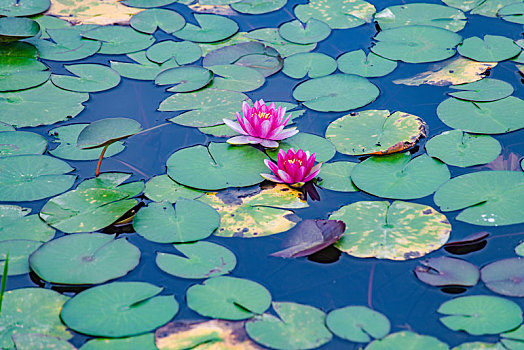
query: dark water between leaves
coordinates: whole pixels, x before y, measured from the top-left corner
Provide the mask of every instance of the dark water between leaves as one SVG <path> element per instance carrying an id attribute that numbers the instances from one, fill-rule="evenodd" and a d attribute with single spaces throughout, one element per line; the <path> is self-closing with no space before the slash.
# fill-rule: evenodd
<path id="1" fill-rule="evenodd" d="M 291 301 L 314 306 L 326 311 L 349 305 L 367 305 L 387 316 L 391 322 L 393 332 L 405 329 L 436 337 L 452 346 L 468 341 L 480 340 L 498 342 L 498 335 L 473 337 L 463 332 L 452 331 L 442 324 L 436 311 L 440 304 L 457 296 L 426 285 L 417 280 L 413 272 L 420 259 L 398 262 L 386 260 L 356 258 L 330 250 L 324 258 L 334 262 L 320 263 L 306 258 L 286 259 L 268 256 L 279 249 L 287 234 L 282 234 L 254 239 L 210 237 L 210 241 L 219 243 L 233 251 L 237 257 L 237 265 L 230 276 L 247 278 L 260 283 L 268 289 L 274 301 Z M 206 144 L 216 139 L 202 134 L 196 129 L 170 123 L 162 128 L 128 139 L 126 151 L 103 161 L 102 171 L 133 172 L 132 180 L 146 180 L 156 175 L 164 174 L 166 160 L 175 150 L 198 144 Z M 108 117 L 129 117 L 137 120 L 146 128 L 165 123 L 174 113 L 156 111 L 161 101 L 172 95 L 152 83 L 123 78 L 119 86 L 106 92 L 92 93 L 85 109 L 73 122 L 84 123 Z M 414 87 L 394 84 L 393 80 L 412 76 L 428 69 L 432 64 L 408 64 L 400 62 L 398 68 L 386 77 L 369 79 L 381 89 L 377 101 L 359 110 L 376 109 L 399 110 L 419 116 L 429 125 L 429 135 L 433 136 L 449 128 L 438 119 L 436 113 L 437 105 L 445 99 L 449 88 L 424 85 Z M 122 233 L 142 251 L 140 265 L 119 281 L 146 281 L 165 288 L 162 294 L 174 294 L 180 303 L 180 310 L 175 319 L 203 319 L 183 302 L 187 288 L 197 282 L 170 276 L 157 268 L 154 260 L 157 251 L 176 252 L 172 246 L 152 243 L 133 233 Z M 471 225 L 455 220 L 456 212 L 445 213 L 452 225 L 451 240 L 457 240 L 479 231 L 489 231 L 491 235 L 485 248 L 460 257 L 479 266 L 504 258 L 515 257 L 514 248 L 524 237 L 524 224 L 499 227 L 484 227 Z M 315 51 L 336 57 L 345 52 L 369 48 L 377 28 L 371 23 L 356 28 L 333 31 L 328 39 L 320 43 Z M 325 219 L 332 212 L 344 205 L 363 200 L 377 200 L 377 197 L 361 192 L 341 193 L 318 188 L 320 201 L 309 201 L 309 207 L 295 212 L 301 219 L 310 218 Z M 522 38 L 522 26 L 497 19 L 468 14 L 468 23 L 460 33 L 464 38 L 489 34 L 506 36 L 516 40 Z M 279 73 L 268 78 L 264 86 L 256 91 L 246 93 L 252 100 L 281 101 L 295 102 L 291 91 L 298 81 Z M 293 19 L 293 7 L 306 1 L 289 1 L 284 9 L 266 15 L 232 17 L 243 31 L 269 26 L 273 27 Z M 306 113 L 295 121 L 300 131 L 324 136 L 327 124 L 346 113 L 324 113 L 306 109 Z M 509 82 L 515 89 L 514 96 L 524 98 L 522 80 L 513 62 L 505 61 L 491 70 L 491 77 Z M 493 136 L 503 145 L 503 153 L 524 154 L 524 139 L 521 131 Z M 93 175 L 96 161 L 83 162 L 69 161 L 78 176 L 77 183 Z M 27 275 L 8 277 L 7 290 L 38 285 Z M 360 346 L 335 337 L 321 349 L 355 349 Z M 107 65 L 110 60 L 125 60 L 124 56 L 97 55 L 74 63 L 102 63 Z M 482 282 L 464 291 L 461 295 L 494 295 Z M 388 6 L 416 1 L 373 1 L 377 12 Z M 46 61 L 54 74 L 67 74 L 61 62 Z M 47 200 L 24 203 L 17 203 L 37 213 Z M 26 129 L 47 136 L 48 130 L 67 123 L 63 122 L 50 126 Z M 175 4 L 168 6 L 190 19 L 190 11 L 183 5 Z M 472 171 L 468 169 L 449 167 L 453 177 Z M 435 207 L 433 196 L 412 201 Z M 71 342 L 77 346 L 83 344 L 88 337 L 76 334 Z M 359 161 L 358 157 L 345 156 L 338 153 L 333 160 Z M 426 257 L 453 256 L 440 248 Z M 159 40 L 168 39 L 168 34 L 157 32 L 154 36 Z M 523 299 L 506 297 L 517 303 L 524 308 Z M 415 153 L 423 153 L 423 141 Z M 441 4 L 440 0 L 424 2 Z M 74 295 L 73 291 L 65 291 L 67 295 Z"/>

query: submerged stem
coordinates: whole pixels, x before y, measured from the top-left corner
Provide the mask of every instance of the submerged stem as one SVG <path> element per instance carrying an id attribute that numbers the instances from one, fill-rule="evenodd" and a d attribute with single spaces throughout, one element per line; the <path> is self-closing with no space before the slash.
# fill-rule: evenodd
<path id="1" fill-rule="evenodd" d="M 95 177 L 98 177 L 100 170 L 101 164 L 105 153 L 109 145 L 110 144 L 108 144 L 103 147 L 103 148 L 97 164 L 96 172 L 95 173 Z"/>
<path id="2" fill-rule="evenodd" d="M 6 256 L 4 263 L 4 268 L 3 270 L 1 283 L 0 288 L 0 315 L 3 301 L 3 297 L 5 292 L 7 278 L 8 270 L 9 253 L 7 253 Z"/>

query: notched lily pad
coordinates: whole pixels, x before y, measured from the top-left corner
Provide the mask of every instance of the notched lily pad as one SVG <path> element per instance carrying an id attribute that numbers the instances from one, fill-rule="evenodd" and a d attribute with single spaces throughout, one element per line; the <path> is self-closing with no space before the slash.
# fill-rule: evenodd
<path id="1" fill-rule="evenodd" d="M 464 90 L 457 92 L 449 92 L 448 94 L 452 96 L 463 100 L 485 102 L 498 100 L 510 96 L 514 90 L 511 84 L 501 80 L 493 79 L 483 79 L 476 82 L 452 86 L 449 88 L 456 90 Z"/>
<path id="2" fill-rule="evenodd" d="M 384 315 L 365 306 L 348 306 L 343 308 L 333 310 L 327 315 L 326 322 L 327 327 L 335 334 L 340 337 L 347 340 L 360 343 L 365 343 L 370 342 L 373 338 L 378 339 L 382 338 L 388 334 L 390 330 L 390 322 Z"/>
<path id="3" fill-rule="evenodd" d="M 430 258 L 420 262 L 422 265 L 417 266 L 414 271 L 417 278 L 424 283 L 434 286 L 473 286 L 477 284 L 480 276 L 479 269 L 474 265 L 464 260 L 453 258 L 442 256 L 444 257 Z"/>
<path id="4" fill-rule="evenodd" d="M 84 149 L 89 149 L 103 147 L 130 136 L 134 135 L 142 130 L 141 124 L 130 118 L 104 118 L 91 123 L 87 126 L 79 133 L 76 145 Z"/>
<path id="5" fill-rule="evenodd" d="M 312 18 L 325 22 L 333 29 L 345 29 L 359 26 L 367 22 L 371 22 L 372 17 L 375 12 L 375 7 L 371 4 L 365 1 L 359 0 L 312 0 L 305 4 L 301 4 L 295 7 L 294 11 L 297 18 L 304 22 Z"/>
<path id="6" fill-rule="evenodd" d="M 524 297 L 524 259 L 518 258 L 511 258 L 507 259 L 498 260 L 485 266 L 481 270 L 481 280 L 485 283 L 487 288 L 498 294 L 515 297 Z"/>

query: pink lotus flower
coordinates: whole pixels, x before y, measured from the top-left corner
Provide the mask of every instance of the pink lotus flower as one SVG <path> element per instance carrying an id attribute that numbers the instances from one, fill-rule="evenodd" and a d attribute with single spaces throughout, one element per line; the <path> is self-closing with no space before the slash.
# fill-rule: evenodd
<path id="1" fill-rule="evenodd" d="M 243 102 L 242 109 L 243 117 L 237 112 L 236 114 L 238 123 L 227 119 L 223 119 L 224 123 L 232 129 L 243 135 L 233 137 L 227 140 L 228 143 L 237 145 L 242 144 L 259 144 L 264 147 L 273 148 L 278 147 L 278 141 L 285 139 L 298 133 L 295 127 L 283 130 L 290 118 L 290 115 L 284 120 L 286 109 L 279 106 L 277 110 L 274 103 L 267 105 L 262 99 L 255 102 L 252 108 L 245 102 Z"/>
<path id="2" fill-rule="evenodd" d="M 322 163 L 313 166 L 315 162 L 316 153 L 310 154 L 309 151 L 304 152 L 304 151 L 300 149 L 296 151 L 292 148 L 286 152 L 282 149 L 279 150 L 277 164 L 267 159 L 264 161 L 267 167 L 272 171 L 274 175 L 270 174 L 261 174 L 262 177 L 273 182 L 290 184 L 294 187 L 300 187 L 310 180 L 317 176 L 320 170 Z"/>

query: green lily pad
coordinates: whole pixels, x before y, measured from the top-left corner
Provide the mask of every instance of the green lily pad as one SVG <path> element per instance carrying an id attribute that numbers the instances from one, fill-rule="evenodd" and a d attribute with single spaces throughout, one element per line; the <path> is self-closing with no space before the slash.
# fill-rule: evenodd
<path id="1" fill-rule="evenodd" d="M 472 224 L 484 226 L 495 226 L 516 224 L 524 222 L 521 209 L 524 205 L 524 173 L 513 171 L 482 171 L 458 176 L 441 186 L 435 194 L 434 199 L 435 204 L 439 206 L 442 211 L 452 211 L 464 209 L 455 219 Z"/>
<path id="2" fill-rule="evenodd" d="M 92 339 L 86 342 L 79 350 L 127 350 L 131 347 L 135 347 L 141 350 L 159 350 L 155 345 L 155 338 L 154 333 L 147 333 L 142 335 L 132 337 L 120 338 L 110 339 L 112 338 L 98 338 Z"/>
<path id="3" fill-rule="evenodd" d="M 179 184 L 174 181 L 167 175 L 159 175 L 161 176 L 156 176 L 150 179 L 145 185 L 144 193 L 146 197 L 156 202 L 161 202 L 166 200 L 174 204 L 179 198 L 195 199 L 203 195 L 203 192 L 195 190 Z"/>
<path id="4" fill-rule="evenodd" d="M 120 75 L 112 69 L 106 66 L 98 64 L 77 64 L 73 65 L 65 65 L 64 68 L 78 77 L 62 75 L 56 75 L 54 74 L 50 77 L 53 84 L 65 90 L 81 92 L 97 92 L 111 89 L 120 83 Z"/>
<path id="5" fill-rule="evenodd" d="M 516 97 L 510 96 L 499 100 L 491 102 L 476 102 L 464 101 L 453 98 L 449 98 L 440 103 L 437 109 L 437 114 L 441 121 L 450 127 L 476 133 L 495 134 L 505 133 L 524 128 L 524 120 L 521 116 L 521 112 L 524 107 L 524 101 Z"/>
<path id="6" fill-rule="evenodd" d="M 162 64 L 172 59 L 174 59 L 177 64 L 182 65 L 193 63 L 199 59 L 202 55 L 202 51 L 198 45 L 189 41 L 176 42 L 171 40 L 167 40 L 155 44 L 148 48 L 146 52 L 146 55 L 149 60 L 158 64 Z"/>
<path id="7" fill-rule="evenodd" d="M 29 262 L 31 268 L 41 279 L 52 283 L 76 285 L 93 284 L 100 284 L 125 275 L 139 264 L 140 250 L 125 239 L 116 239 L 111 235 L 92 233 L 79 234 L 64 236 L 46 243 L 31 255 Z"/>
<path id="8" fill-rule="evenodd" d="M 346 192 L 354 192 L 359 190 L 355 187 L 351 180 L 351 173 L 354 167 L 358 163 L 342 161 L 337 162 L 327 163 L 323 164 L 321 170 L 321 180 L 317 183 L 320 187 L 331 190 L 335 191 Z"/>
<path id="9" fill-rule="evenodd" d="M 450 92 L 449 95 L 463 100 L 485 102 L 498 100 L 510 96 L 514 90 L 511 84 L 501 80 L 493 79 L 483 79 L 476 82 L 451 86 L 450 89 L 463 90 L 458 92 Z"/>
<path id="10" fill-rule="evenodd" d="M 312 0 L 307 4 L 299 5 L 295 7 L 294 12 L 298 19 L 305 22 L 311 18 L 317 19 L 326 23 L 333 29 L 346 29 L 359 26 L 367 22 L 371 22 L 373 14 L 375 13 L 375 7 L 371 4 L 365 1 L 359 0 Z"/>
<path id="11" fill-rule="evenodd" d="M 256 342 L 273 349 L 287 349 L 291 350 L 310 349 L 319 347 L 332 340 L 332 335 L 325 325 L 326 316 L 324 312 L 314 307 L 290 302 L 273 302 L 272 305 L 279 318 L 267 313 L 256 317 L 246 322 L 245 328 L 250 338 L 254 339 Z"/>
<path id="12" fill-rule="evenodd" d="M 166 91 L 175 92 L 188 92 L 200 89 L 209 84 L 213 79 L 213 73 L 205 68 L 197 66 L 184 66 L 182 67 L 177 67 L 166 70 L 157 75 L 155 79 L 155 84 L 160 85 L 175 85 L 168 89 Z"/>
<path id="13" fill-rule="evenodd" d="M 2 122 L 0 122 L 0 130 L 1 132 L 8 131 L 16 131 L 16 129 L 10 125 Z"/>
<path id="14" fill-rule="evenodd" d="M 130 25 L 136 30 L 145 33 L 150 34 L 154 33 L 158 28 L 169 34 L 177 31 L 183 28 L 186 22 L 183 16 L 174 11 L 167 9 L 149 9 L 138 13 L 133 16 L 130 21 Z"/>
<path id="15" fill-rule="evenodd" d="M 505 6 L 497 12 L 497 16 L 501 17 L 506 21 L 520 24 L 524 24 L 524 3 L 520 2 L 516 2 Z"/>
<path id="16" fill-rule="evenodd" d="M 428 154 L 432 157 L 437 158 L 449 165 L 464 167 L 489 163 L 495 159 L 501 153 L 501 145 L 495 138 L 485 135 L 472 135 L 459 130 L 450 130 L 442 133 L 430 139 L 425 146 Z"/>
<path id="17" fill-rule="evenodd" d="M 316 153 L 316 162 L 325 162 L 334 157 L 336 151 L 332 143 L 324 138 L 313 134 L 305 133 L 299 133 L 286 139 L 280 143 L 278 148 L 266 151 L 267 155 L 276 161 L 278 158 L 278 154 L 281 149 L 287 152 L 291 148 L 297 150 L 301 149 L 305 151 L 309 151 L 311 153 Z"/>
<path id="18" fill-rule="evenodd" d="M 425 335 L 420 335 L 416 333 L 408 331 L 402 331 L 390 334 L 384 338 L 375 340 L 366 346 L 365 350 L 387 350 L 392 349 L 415 350 L 421 349 L 434 350 L 447 350 L 449 349 L 448 345 L 433 337 Z"/>
<path id="19" fill-rule="evenodd" d="M 12 349 L 14 345 L 12 338 L 14 336 L 36 333 L 44 335 L 53 336 L 69 340 L 72 336 L 61 322 L 59 315 L 63 305 L 70 298 L 52 290 L 40 288 L 23 288 L 6 292 L 3 299 L 2 312 L 0 315 L 0 346 L 5 349 Z"/>
<path id="20" fill-rule="evenodd" d="M 278 31 L 278 28 L 262 28 L 251 31 L 245 35 L 246 38 L 256 40 L 277 50 L 280 55 L 284 58 L 294 54 L 303 52 L 307 52 L 311 51 L 316 48 L 316 43 L 308 44 L 296 44 L 286 40 L 281 37 Z"/>
<path id="21" fill-rule="evenodd" d="M 317 111 L 328 112 L 332 111 L 337 112 L 346 111 L 362 107 L 374 101 L 379 96 L 379 89 L 373 84 L 366 79 L 360 76 L 343 74 L 334 74 L 327 76 L 308 80 L 296 86 L 293 92 L 293 97 L 299 101 L 303 101 L 304 106 Z"/>
<path id="22" fill-rule="evenodd" d="M 116 189 L 126 194 L 130 197 L 136 196 L 142 192 L 144 185 L 142 181 L 139 181 L 122 184 L 125 181 L 132 175 L 128 173 L 111 172 L 109 173 L 102 173 L 97 177 L 85 180 L 79 184 L 76 189 L 79 190 L 83 190 L 93 188 Z"/>
<path id="23" fill-rule="evenodd" d="M 158 111 L 186 111 L 169 120 L 176 124 L 187 126 L 197 127 L 210 126 L 223 124 L 223 118 L 232 119 L 236 118 L 236 112 L 241 111 L 242 107 L 242 102 L 250 100 L 247 96 L 239 92 L 215 89 L 205 89 L 200 91 L 189 93 L 181 93 L 175 94 L 165 99 L 160 105 Z"/>
<path id="24" fill-rule="evenodd" d="M 330 56 L 320 53 L 312 52 L 314 53 L 298 53 L 287 57 L 284 61 L 282 72 L 288 76 L 295 79 L 303 79 L 306 75 L 310 78 L 317 78 L 329 75 L 337 69 L 336 61 Z"/>
<path id="25" fill-rule="evenodd" d="M 497 343 L 475 342 L 466 342 L 452 348 L 452 350 L 485 350 L 483 349 L 490 350 L 505 350 L 509 348 L 504 347 L 501 343 Z"/>
<path id="26" fill-rule="evenodd" d="M 379 197 L 401 199 L 410 199 L 421 198 L 429 195 L 436 191 L 436 189 L 450 178 L 450 172 L 445 164 L 424 154 L 412 159 L 408 151 L 403 153 L 397 153 L 384 156 L 373 156 L 355 166 L 351 175 L 351 178 L 356 187 L 364 191 Z"/>
<path id="27" fill-rule="evenodd" d="M 95 160 L 100 158 L 100 149 L 83 149 L 77 146 L 78 135 L 90 124 L 69 124 L 49 130 L 48 134 L 56 139 L 50 142 L 58 143 L 57 147 L 49 151 L 50 154 L 56 157 L 69 160 Z M 109 145 L 103 157 L 107 158 L 115 155 L 123 151 L 125 147 L 121 141 L 118 141 Z"/>
<path id="28" fill-rule="evenodd" d="M 433 26 L 449 30 L 455 32 L 462 30 L 466 24 L 466 17 L 461 10 L 442 5 L 425 3 L 413 3 L 409 4 L 390 6 L 375 14 L 374 18 L 382 30 L 410 25 L 418 25 Z"/>
<path id="29" fill-rule="evenodd" d="M 492 61 L 499 62 L 511 58 L 517 55 L 521 52 L 521 48 L 515 44 L 513 40 L 507 37 L 490 35 L 485 35 L 483 39 L 476 37 L 470 37 L 464 40 L 462 44 L 458 46 L 458 51 L 460 55 L 478 61 L 490 62 Z"/>
<path id="30" fill-rule="evenodd" d="M 139 122 L 129 118 L 104 118 L 91 123 L 82 130 L 78 136 L 77 145 L 82 148 L 99 148 L 113 143 L 117 141 L 133 135 L 141 131 L 142 128 Z"/>
<path id="31" fill-rule="evenodd" d="M 30 240 L 15 239 L 17 240 L 0 241 L 0 270 L 3 271 L 7 254 L 9 254 L 8 276 L 19 275 L 28 273 L 30 270 L 28 262 L 29 255 L 35 251 L 38 247 L 42 245 L 42 242 Z"/>
<path id="32" fill-rule="evenodd" d="M 372 338 L 379 339 L 384 337 L 390 332 L 390 322 L 384 315 L 365 306 L 348 306 L 343 308 L 333 310 L 327 315 L 326 322 L 327 327 L 335 334 L 341 338 L 354 342 L 363 343 L 371 342 Z"/>
<path id="33" fill-rule="evenodd" d="M 44 64 L 33 59 L 21 58 L 18 57 L 13 59 L 0 61 L 0 91 L 13 91 L 26 89 L 40 85 L 46 82 L 52 74 Z"/>
<path id="34" fill-rule="evenodd" d="M 397 62 L 379 56 L 370 51 L 367 56 L 363 50 L 355 50 L 357 51 L 346 52 L 337 58 L 337 62 L 339 70 L 347 74 L 353 74 L 365 77 L 381 77 L 386 75 L 395 70 L 397 66 Z"/>
<path id="35" fill-rule="evenodd" d="M 304 208 L 308 206 L 303 197 L 302 193 L 296 189 L 292 189 L 285 185 L 279 184 L 263 188 L 243 190 L 237 190 L 231 189 L 219 194 L 209 194 L 198 199 L 210 205 L 218 211 L 221 217 L 221 225 L 214 235 L 225 237 L 240 237 L 249 238 L 266 236 L 286 231 L 294 227 L 297 223 L 289 218 L 294 214 L 290 209 Z"/>
<path id="36" fill-rule="evenodd" d="M 305 22 L 305 25 L 298 20 L 294 20 L 283 24 L 279 27 L 279 34 L 284 39 L 297 44 L 310 44 L 322 41 L 330 35 L 332 29 L 326 23 L 316 19 L 312 18 Z"/>
<path id="37" fill-rule="evenodd" d="M 258 283 L 245 279 L 226 276 L 208 278 L 200 285 L 194 285 L 189 288 L 186 293 L 187 306 L 191 309 L 204 316 L 208 317 L 231 320 L 241 320 L 250 318 L 257 314 L 261 314 L 269 308 L 271 301 L 271 296 L 268 290 Z"/>
<path id="38" fill-rule="evenodd" d="M 35 133 L 23 131 L 5 131 L 0 133 L 0 158 L 14 155 L 35 154 L 43 154 L 47 147 L 47 140 L 42 136 Z"/>
<path id="39" fill-rule="evenodd" d="M 368 110 L 353 113 L 340 117 L 328 125 L 326 132 L 326 138 L 334 144 L 338 152 L 350 155 L 377 154 L 386 154 L 398 152 L 413 147 L 419 139 L 425 137 L 427 127 L 425 122 L 420 118 L 410 114 L 397 111 L 391 114 L 388 110 Z"/>
<path id="40" fill-rule="evenodd" d="M 220 41 L 232 36 L 237 32 L 239 28 L 236 22 L 226 17 L 212 14 L 193 14 L 199 26 L 190 23 L 186 23 L 185 27 L 178 31 L 171 34 L 180 39 L 195 42 L 200 42 L 207 43 Z"/>
<path id="41" fill-rule="evenodd" d="M 279 10 L 281 8 L 287 3 L 287 0 L 243 0 L 230 4 L 230 7 L 234 9 L 235 11 L 246 14 L 252 14 L 254 15 L 259 14 L 263 14 Z"/>
<path id="42" fill-rule="evenodd" d="M 175 59 L 169 59 L 161 64 L 156 63 L 148 59 L 145 50 L 126 55 L 136 63 L 114 61 L 110 61 L 111 68 L 119 73 L 123 77 L 139 80 L 154 80 L 158 74 L 167 69 L 180 66 Z"/>
<path id="43" fill-rule="evenodd" d="M 0 201 L 32 201 L 54 196 L 65 191 L 71 187 L 76 179 L 76 175 L 65 175 L 74 170 L 65 162 L 49 156 L 39 155 L 20 155 L 10 157 L 0 158 L 0 186 Z"/>
<path id="44" fill-rule="evenodd" d="M 0 16 L 18 17 L 29 16 L 41 13 L 45 11 L 49 8 L 50 4 L 50 0 L 4 0 L 0 2 Z"/>
<path id="45" fill-rule="evenodd" d="M 334 246 L 350 255 L 361 258 L 374 257 L 381 259 L 400 260 L 406 260 L 421 257 L 439 248 L 448 241 L 451 230 L 451 226 L 444 215 L 425 205 L 400 201 L 391 203 L 384 201 L 361 201 L 343 207 L 329 216 L 330 220 L 343 220 L 346 224 L 346 230 L 343 236 Z"/>
<path id="46" fill-rule="evenodd" d="M 126 5 L 131 7 L 146 8 L 152 8 L 165 6 L 173 3 L 179 1 L 177 0 L 123 0 L 122 3 Z"/>
<path id="47" fill-rule="evenodd" d="M 371 51 L 378 55 L 391 60 L 398 60 L 410 63 L 419 63 L 439 61 L 452 57 L 455 53 L 455 48 L 462 40 L 461 36 L 453 32 L 438 27 L 417 25 L 411 25 L 382 30 L 374 38 L 377 42 L 371 47 Z"/>
<path id="48" fill-rule="evenodd" d="M 166 201 L 159 203 L 151 203 L 146 207 L 141 208 L 136 215 L 133 221 L 133 227 L 138 234 L 151 241 L 161 243 L 181 243 L 201 240 L 211 235 L 220 224 L 220 217 L 216 210 L 210 206 L 202 202 L 183 198 L 179 198 L 174 205 Z"/>
<path id="49" fill-rule="evenodd" d="M 442 304 L 437 311 L 437 312 L 448 316 L 441 317 L 440 320 L 446 327 L 456 331 L 462 330 L 472 335 L 495 334 L 501 333 L 515 328 L 521 324 L 522 320 L 522 310 L 515 302 L 495 296 L 478 295 L 455 298 Z"/>
<path id="50" fill-rule="evenodd" d="M 473 8 L 470 13 L 473 14 L 477 14 L 483 16 L 491 17 L 495 18 L 499 10 L 505 6 L 509 4 L 515 3 L 515 0 L 487 0 L 482 2 Z"/>
<path id="51" fill-rule="evenodd" d="M 235 268 L 236 264 L 236 257 L 230 250 L 220 245 L 209 242 L 199 241 L 199 242 L 180 244 L 175 244 L 174 247 L 183 254 L 183 256 L 165 253 L 161 252 L 157 253 L 156 262 L 157 266 L 166 273 L 182 278 L 191 279 L 202 279 L 227 274 Z"/>
<path id="52" fill-rule="evenodd" d="M 40 349 L 69 350 L 76 350 L 76 348 L 70 343 L 65 340 L 59 338 L 47 336 L 39 334 L 21 334 L 13 336 L 13 340 L 15 344 L 17 350 L 36 350 Z"/>
<path id="53" fill-rule="evenodd" d="M 233 146 L 223 143 L 210 143 L 209 148 L 199 145 L 179 150 L 172 154 L 167 161 L 167 172 L 170 177 L 177 182 L 183 185 L 199 189 L 210 190 L 216 190 L 231 187 L 239 187 L 250 186 L 262 182 L 263 178 L 259 175 L 267 169 L 263 162 L 266 157 L 264 153 L 250 146 Z"/>
<path id="54" fill-rule="evenodd" d="M 104 26 L 101 26 L 83 33 L 82 37 L 99 41 L 102 43 L 99 52 L 101 54 L 110 54 L 114 55 L 119 54 L 125 54 L 135 52 L 146 49 L 154 43 L 155 39 L 150 35 L 139 32 L 130 27 L 113 25 L 108 25 Z"/>
<path id="55" fill-rule="evenodd" d="M 248 67 L 233 64 L 231 65 L 215 65 L 207 67 L 214 73 L 214 77 L 210 85 L 211 88 L 226 90 L 231 90 L 241 92 L 256 90 L 264 84 L 265 80 L 264 76 L 260 72 L 255 69 Z"/>
<path id="56" fill-rule="evenodd" d="M 32 210 L 14 205 L 0 205 L 0 242 L 10 240 L 28 240 L 44 242 L 51 240 L 55 234 L 55 230 L 48 226 L 40 219 L 38 215 L 28 215 Z"/>
<path id="57" fill-rule="evenodd" d="M 49 39 L 50 37 L 46 30 L 60 29 L 64 29 L 73 26 L 69 22 L 59 18 L 52 16 L 46 15 L 37 15 L 31 18 L 35 20 L 40 26 L 41 31 L 39 39 Z"/>
<path id="58" fill-rule="evenodd" d="M 40 30 L 38 23 L 32 19 L 19 17 L 0 17 L 0 43 L 14 41 L 29 38 L 38 34 Z"/>
<path id="59" fill-rule="evenodd" d="M 173 295 L 158 295 L 163 289 L 152 284 L 141 282 L 114 282 L 88 289 L 78 294 L 64 305 L 61 314 L 62 321 L 70 328 L 80 333 L 102 337 L 125 337 L 148 332 L 170 321 L 178 311 L 178 304 Z"/>
<path id="60" fill-rule="evenodd" d="M 63 29 L 48 29 L 46 32 L 53 41 L 37 39 L 31 39 L 30 41 L 38 49 L 40 58 L 55 61 L 70 61 L 79 60 L 93 55 L 99 51 L 101 44 L 99 41 L 82 38 L 81 32 L 72 28 L 65 28 Z"/>
<path id="61" fill-rule="evenodd" d="M 86 93 L 81 93 L 66 91 L 57 87 L 50 82 L 48 82 L 37 87 L 21 91 L 0 93 L 0 121 L 10 124 L 16 127 L 24 127 L 31 126 L 48 125 L 74 117 L 80 113 L 84 108 L 83 102 L 87 101 L 90 96 Z"/>
<path id="62" fill-rule="evenodd" d="M 501 342 L 504 346 L 499 347 L 501 350 L 508 349 L 512 350 L 514 349 L 518 349 L 523 346 L 524 336 L 524 326 L 522 325 L 514 330 L 509 331 L 501 334 Z"/>

